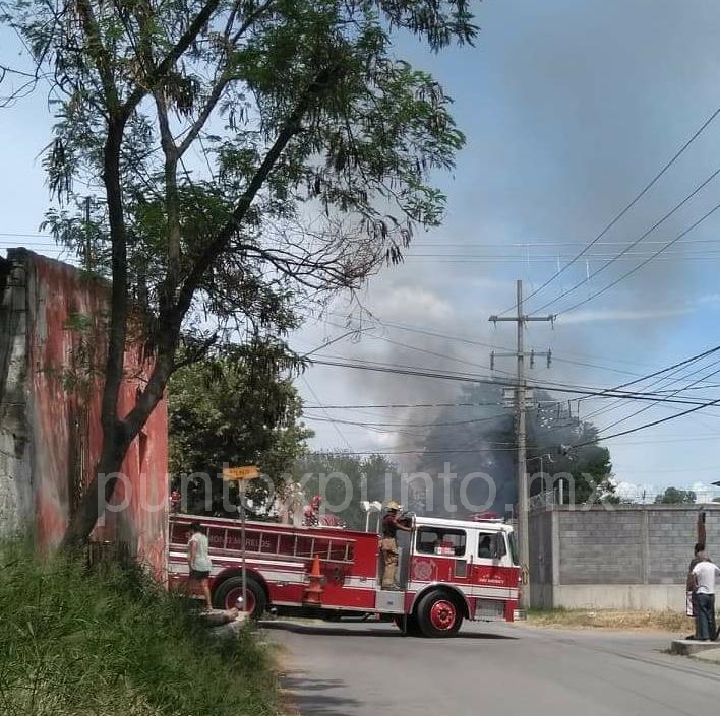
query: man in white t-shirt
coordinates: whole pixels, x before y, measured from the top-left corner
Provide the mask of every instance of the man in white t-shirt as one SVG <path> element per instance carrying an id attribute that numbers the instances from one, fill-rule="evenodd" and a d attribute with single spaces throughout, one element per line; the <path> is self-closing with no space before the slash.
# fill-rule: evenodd
<path id="1" fill-rule="evenodd" d="M 692 571 L 695 579 L 697 604 L 696 623 L 696 636 L 698 640 L 703 641 L 716 640 L 717 634 L 715 616 L 715 581 L 720 572 L 720 568 L 701 553 L 699 556 L 704 557 L 704 560 L 695 565 Z"/>
<path id="2" fill-rule="evenodd" d="M 210 593 L 208 580 L 212 569 L 212 562 L 208 554 L 209 548 L 208 539 L 204 532 L 203 528 L 199 522 L 193 522 L 191 526 L 191 535 L 188 541 L 188 552 L 187 556 L 189 569 L 189 585 L 199 584 L 208 610 L 212 609 L 211 593 Z"/>

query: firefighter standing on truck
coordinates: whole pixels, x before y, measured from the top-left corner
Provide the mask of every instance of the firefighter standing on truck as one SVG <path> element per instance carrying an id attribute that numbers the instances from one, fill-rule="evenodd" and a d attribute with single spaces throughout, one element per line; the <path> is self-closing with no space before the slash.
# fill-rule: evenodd
<path id="1" fill-rule="evenodd" d="M 382 521 L 382 537 L 380 546 L 383 557 L 382 589 L 391 590 L 396 590 L 400 588 L 396 583 L 395 579 L 399 561 L 396 535 L 398 530 L 411 531 L 411 529 L 400 520 L 398 514 L 401 507 L 397 502 L 391 501 L 388 505 L 388 511 Z"/>

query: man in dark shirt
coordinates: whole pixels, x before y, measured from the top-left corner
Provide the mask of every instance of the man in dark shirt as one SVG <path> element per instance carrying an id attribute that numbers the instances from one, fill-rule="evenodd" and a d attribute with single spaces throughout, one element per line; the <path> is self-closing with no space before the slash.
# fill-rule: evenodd
<path id="1" fill-rule="evenodd" d="M 397 530 L 411 531 L 411 528 L 402 523 L 399 519 L 399 511 L 401 507 L 397 502 L 393 501 L 388 504 L 388 513 L 383 517 L 382 524 L 382 538 L 380 547 L 383 557 L 383 564 L 382 589 L 395 590 L 399 588 L 395 581 L 396 574 L 399 561 L 398 559 L 397 534 Z"/>

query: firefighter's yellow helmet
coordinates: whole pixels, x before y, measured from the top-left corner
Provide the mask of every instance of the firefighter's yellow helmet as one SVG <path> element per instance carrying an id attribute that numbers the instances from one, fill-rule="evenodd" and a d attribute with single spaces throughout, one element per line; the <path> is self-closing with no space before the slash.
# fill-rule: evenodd
<path id="1" fill-rule="evenodd" d="M 387 508 L 389 510 L 394 511 L 398 511 L 403 508 L 402 507 L 399 503 L 393 500 L 388 503 Z"/>

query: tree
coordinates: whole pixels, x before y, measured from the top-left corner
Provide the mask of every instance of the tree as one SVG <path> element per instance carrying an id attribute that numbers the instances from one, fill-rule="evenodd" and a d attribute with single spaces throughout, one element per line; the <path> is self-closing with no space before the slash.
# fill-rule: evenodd
<path id="1" fill-rule="evenodd" d="M 222 481 L 217 478 L 225 464 L 233 466 L 256 464 L 264 474 L 275 480 L 289 472 L 306 450 L 306 441 L 314 434 L 300 422 L 302 407 L 300 398 L 290 376 L 280 370 L 284 345 L 265 342 L 236 347 L 180 369 L 169 380 L 170 467 L 176 482 L 182 474 L 205 473 L 212 479 L 214 497 L 222 494 Z M 204 503 L 200 508 L 209 509 Z"/>
<path id="2" fill-rule="evenodd" d="M 293 467 L 293 478 L 302 482 L 305 495 L 308 500 L 317 494 L 323 498 L 323 505 L 329 512 L 341 518 L 350 528 L 365 529 L 365 515 L 360 506 L 362 500 L 385 502 L 391 499 L 400 499 L 401 490 L 396 466 L 383 455 L 358 456 L 345 452 L 312 452 L 300 458 Z"/>
<path id="3" fill-rule="evenodd" d="M 50 78 L 58 121 L 45 160 L 51 191 L 63 203 L 47 219 L 57 239 L 85 252 L 86 265 L 112 279 L 102 410 L 103 447 L 96 474 L 115 474 L 130 444 L 162 396 L 171 374 L 186 362 L 199 359 L 209 346 L 275 330 L 274 316 L 263 309 L 269 303 L 283 303 L 291 287 L 311 294 L 356 286 L 384 263 L 400 261 L 415 228 L 439 224 L 445 198 L 428 182 L 432 172 L 451 169 L 464 140 L 449 112 L 450 99 L 432 77 L 393 55 L 393 38 L 415 35 L 435 53 L 452 44 L 472 43 L 477 31 L 466 0 L 121 0 L 111 3 L 57 0 L 10 0 L 1 19 L 20 35 L 37 65 L 37 77 Z M 124 377 L 124 351 L 135 322 L 142 326 L 153 362 L 152 375 L 127 415 L 118 413 L 118 393 Z M 100 480 L 95 476 L 67 530 L 66 547 L 87 537 L 114 491 L 116 479 L 106 480 L 104 501 L 99 500 Z M 90 222 L 81 218 L 78 184 L 97 194 L 90 203 Z"/>
<path id="4" fill-rule="evenodd" d="M 563 474 L 569 474 L 572 479 L 565 482 L 563 500 L 571 500 L 576 504 L 602 501 L 617 504 L 619 500 L 614 495 L 615 487 L 612 477 L 612 468 L 609 450 L 598 444 L 600 438 L 597 428 L 589 421 L 580 419 L 571 415 L 569 409 L 564 407 L 543 390 L 536 393 L 539 407 L 530 414 L 528 437 L 530 447 L 528 451 L 528 472 L 537 476 L 530 488 L 531 495 L 539 493 L 543 486 L 539 477 L 541 456 L 545 456 L 543 460 L 543 470 L 553 481 L 553 488 L 559 492 L 558 481 Z"/>
<path id="5" fill-rule="evenodd" d="M 665 489 L 663 494 L 655 496 L 655 504 L 693 504 L 697 501 L 697 496 L 695 492 L 688 490 L 687 491 L 670 486 Z"/>

